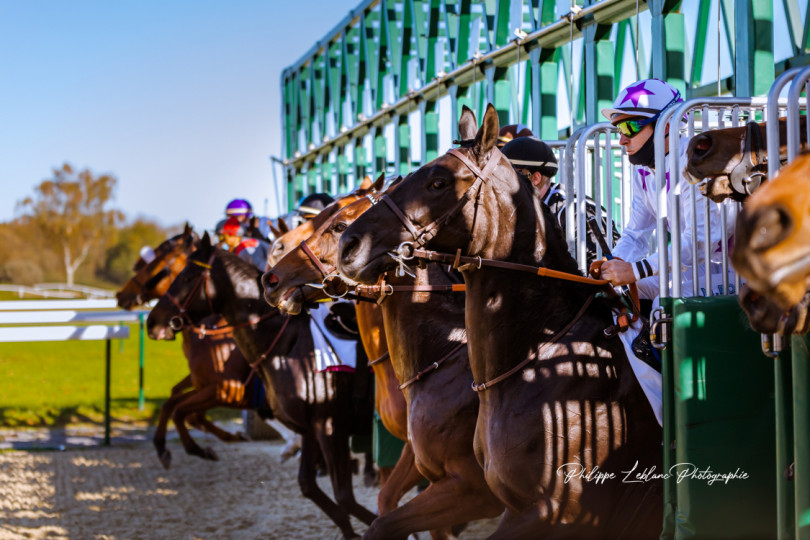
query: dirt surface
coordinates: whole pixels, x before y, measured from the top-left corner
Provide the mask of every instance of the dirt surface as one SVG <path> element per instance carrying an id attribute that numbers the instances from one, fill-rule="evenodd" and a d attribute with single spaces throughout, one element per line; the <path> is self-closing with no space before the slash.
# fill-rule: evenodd
<path id="1" fill-rule="evenodd" d="M 186 456 L 177 441 L 168 443 L 173 455 L 172 468 L 167 471 L 160 465 L 150 444 L 142 442 L 115 445 L 109 448 L 70 449 L 66 451 L 8 451 L 0 454 L 0 538 L 46 538 L 107 539 L 139 538 L 204 539 L 300 538 L 313 539 L 340 538 L 339 531 L 315 505 L 301 496 L 296 480 L 297 460 L 280 463 L 282 443 L 254 442 L 227 444 L 203 437 L 198 442 L 213 447 L 221 458 L 217 463 Z M 361 476 L 354 476 L 356 498 L 369 509 L 375 510 L 377 489 L 363 487 Z M 497 519 L 472 523 L 460 538 L 484 538 L 495 529 Z M 321 486 L 331 497 L 331 489 L 326 478 L 319 478 Z M 361 533 L 366 527 L 354 519 L 355 530 Z M 429 534 L 421 533 L 420 538 L 429 538 Z"/>

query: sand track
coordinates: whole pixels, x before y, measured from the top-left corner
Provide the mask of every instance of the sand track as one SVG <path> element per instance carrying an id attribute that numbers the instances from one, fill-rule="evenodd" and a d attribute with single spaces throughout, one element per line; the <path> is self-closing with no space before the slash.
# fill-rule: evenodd
<path id="1" fill-rule="evenodd" d="M 281 444 L 262 442 L 227 444 L 215 442 L 213 446 L 219 455 L 220 462 L 209 462 L 186 456 L 179 444 L 169 443 L 174 458 L 171 470 L 165 471 L 159 464 L 150 444 L 140 444 L 128 447 L 97 448 L 62 452 L 8 452 L 0 454 L 0 538 L 71 538 L 80 539 L 169 538 L 173 539 L 340 538 L 339 531 L 317 507 L 300 495 L 296 479 L 297 462 L 279 463 Z M 362 487 L 362 477 L 355 476 L 355 493 L 358 501 L 375 511 L 377 489 Z M 483 538 L 494 529 L 497 519 L 472 524 L 461 538 Z M 322 477 L 318 482 L 331 497 L 328 480 Z M 354 519 L 355 530 L 362 532 L 366 527 Z"/>

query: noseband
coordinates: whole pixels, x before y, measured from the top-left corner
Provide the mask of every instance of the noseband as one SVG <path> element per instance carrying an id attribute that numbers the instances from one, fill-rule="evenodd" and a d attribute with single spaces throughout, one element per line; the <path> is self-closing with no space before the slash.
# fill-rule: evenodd
<path id="1" fill-rule="evenodd" d="M 729 176 L 732 187 L 737 193 L 751 195 L 759 187 L 767 172 L 767 157 L 761 127 L 755 121 L 749 121 L 746 126 L 746 134 L 742 142 L 742 160 L 733 168 Z"/>

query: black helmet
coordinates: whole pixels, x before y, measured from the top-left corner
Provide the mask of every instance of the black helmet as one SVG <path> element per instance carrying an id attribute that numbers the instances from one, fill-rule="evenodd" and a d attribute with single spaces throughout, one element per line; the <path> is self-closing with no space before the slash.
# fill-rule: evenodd
<path id="1" fill-rule="evenodd" d="M 538 171 L 545 176 L 552 177 L 556 175 L 558 170 L 558 163 L 553 151 L 549 145 L 542 141 L 534 137 L 519 137 L 509 142 L 501 149 L 502 153 L 506 156 L 515 168 L 523 168 L 533 171 Z"/>
<path id="2" fill-rule="evenodd" d="M 309 218 L 313 217 L 319 213 L 335 200 L 329 195 L 325 193 L 316 193 L 304 197 L 299 203 L 297 209 L 300 214 L 305 218 Z"/>

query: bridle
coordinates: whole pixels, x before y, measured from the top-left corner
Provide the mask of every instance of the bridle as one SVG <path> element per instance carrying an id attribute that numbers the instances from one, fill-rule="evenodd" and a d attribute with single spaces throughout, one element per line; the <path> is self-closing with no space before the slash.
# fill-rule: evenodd
<path id="1" fill-rule="evenodd" d="M 456 148 L 452 148 L 446 153 L 457 158 L 474 174 L 475 180 L 465 191 L 452 207 L 438 218 L 424 227 L 418 228 L 413 222 L 396 204 L 387 194 L 377 201 L 370 197 L 373 204 L 384 203 L 401 222 L 413 237 L 412 246 L 421 248 L 436 236 L 442 226 L 448 222 L 467 205 L 470 200 L 474 200 L 476 209 L 474 216 L 472 231 L 474 231 L 482 185 L 487 181 L 499 162 L 502 155 L 495 147 L 487 162 L 482 170 L 467 157 Z M 465 145 L 469 145 L 473 141 L 461 141 Z"/>
<path id="2" fill-rule="evenodd" d="M 740 194 L 752 195 L 767 175 L 767 156 L 761 128 L 758 123 L 751 121 L 746 124 L 746 134 L 741 144 L 742 158 L 729 174 L 729 178 L 732 188 Z"/>
<path id="3" fill-rule="evenodd" d="M 178 309 L 179 314 L 171 318 L 169 322 L 170 328 L 175 331 L 182 330 L 185 324 L 194 327 L 193 322 L 187 312 L 188 307 L 194 302 L 201 292 L 204 291 L 212 314 L 214 311 L 210 293 L 208 291 L 208 284 L 210 280 L 210 271 L 216 255 L 214 250 L 206 263 L 193 259 L 188 262 L 204 268 L 200 275 L 193 284 L 191 290 L 182 303 L 168 291 L 164 294 Z"/>
<path id="4" fill-rule="evenodd" d="M 129 280 L 138 287 L 139 291 L 136 299 L 138 303 L 143 303 L 143 296 L 152 292 L 162 280 L 171 275 L 171 265 L 178 256 L 163 260 L 163 268 L 144 283 L 142 283 L 137 279 L 137 275 Z M 158 252 L 155 256 L 155 261 L 159 260 L 169 255 L 176 245 L 177 239 L 171 239 L 158 246 Z M 190 251 L 185 253 L 187 256 Z"/>

